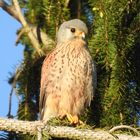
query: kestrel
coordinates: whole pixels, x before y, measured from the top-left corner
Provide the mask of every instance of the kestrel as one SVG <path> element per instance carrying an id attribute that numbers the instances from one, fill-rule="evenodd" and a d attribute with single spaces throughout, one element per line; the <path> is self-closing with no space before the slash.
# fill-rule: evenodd
<path id="1" fill-rule="evenodd" d="M 43 63 L 41 77 L 40 100 L 40 110 L 41 120 L 46 121 L 53 117 L 58 117 L 62 118 L 66 116 L 71 123 L 75 124 L 79 123 L 79 116 L 85 109 L 85 108 L 89 106 L 93 97 L 93 93 L 96 86 L 96 72 L 95 65 L 90 54 L 88 50 L 87 44 L 85 40 L 85 36 L 87 35 L 88 31 L 86 24 L 82 21 L 78 19 L 74 19 L 69 21 L 64 22 L 60 27 L 57 34 L 57 42 L 56 46 L 52 52 L 46 57 Z"/>

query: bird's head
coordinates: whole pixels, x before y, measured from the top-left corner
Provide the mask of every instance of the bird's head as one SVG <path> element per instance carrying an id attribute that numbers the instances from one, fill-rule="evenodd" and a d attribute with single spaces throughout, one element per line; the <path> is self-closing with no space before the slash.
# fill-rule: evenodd
<path id="1" fill-rule="evenodd" d="M 75 19 L 67 21 L 62 24 L 61 25 L 58 31 L 57 36 L 57 42 L 60 43 L 71 40 L 77 38 L 85 39 L 86 35 L 87 35 L 88 31 L 86 24 L 82 21 L 78 19 Z"/>

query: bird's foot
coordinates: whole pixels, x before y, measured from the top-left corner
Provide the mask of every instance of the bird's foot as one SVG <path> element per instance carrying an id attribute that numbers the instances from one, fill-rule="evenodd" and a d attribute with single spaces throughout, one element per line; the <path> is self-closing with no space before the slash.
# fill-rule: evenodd
<path id="1" fill-rule="evenodd" d="M 59 118 L 62 119 L 65 117 L 67 117 L 68 121 L 70 121 L 70 124 L 75 125 L 83 125 L 84 123 L 80 120 L 79 119 L 77 115 L 72 115 L 68 113 L 65 111 L 64 110 L 61 114 L 60 116 L 59 114 Z"/>
<path id="2" fill-rule="evenodd" d="M 79 119 L 77 115 L 72 116 L 72 115 L 67 113 L 66 116 L 68 120 L 69 120 L 71 124 L 76 125 L 80 125 L 84 123 L 80 120 Z"/>

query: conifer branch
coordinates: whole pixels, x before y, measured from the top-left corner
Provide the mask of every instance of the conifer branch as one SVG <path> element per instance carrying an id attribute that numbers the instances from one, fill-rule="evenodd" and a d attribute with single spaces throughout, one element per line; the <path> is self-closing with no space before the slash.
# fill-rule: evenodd
<path id="1" fill-rule="evenodd" d="M 14 6 L 12 5 L 7 4 L 5 1 L 1 0 L 0 1 L 0 7 L 6 12 L 16 19 L 16 20 L 20 22 L 18 14 Z"/>
<path id="2" fill-rule="evenodd" d="M 136 136 L 134 136 L 123 134 L 117 134 L 113 136 L 109 132 L 101 130 L 96 131 L 94 130 L 83 129 L 79 129 L 71 127 L 61 126 L 55 126 L 45 125 L 43 122 L 39 121 L 30 121 L 32 122 L 26 121 L 16 120 L 12 119 L 8 119 L 0 118 L 0 130 L 7 131 L 12 131 L 18 133 L 28 134 L 32 135 L 36 135 L 38 134 L 38 130 L 41 130 L 42 133 L 45 133 L 49 135 L 49 136 L 65 138 L 78 139 L 88 139 L 109 140 L 116 140 L 116 136 L 119 140 L 140 140 L 140 137 Z"/>
<path id="3" fill-rule="evenodd" d="M 3 10 L 9 14 L 19 22 L 23 25 L 22 31 L 23 32 L 19 33 L 18 39 L 17 37 L 16 44 L 17 44 L 24 33 L 27 33 L 28 36 L 32 44 L 32 45 L 38 53 L 40 55 L 45 55 L 41 48 L 40 47 L 39 41 L 38 41 L 37 28 L 38 27 L 29 25 L 22 14 L 19 4 L 17 0 L 13 0 L 13 4 L 15 5 L 10 5 L 4 1 L 2 0 L 0 0 L 0 6 Z M 54 44 L 54 41 L 46 34 L 42 31 L 40 31 L 40 35 L 42 42 L 43 45 L 47 48 L 50 44 Z"/>
<path id="4" fill-rule="evenodd" d="M 50 46 L 50 45 L 54 45 L 54 42 L 47 34 L 40 30 L 39 33 L 38 32 L 37 29 L 37 27 L 35 26 L 30 26 L 30 29 L 37 39 L 38 37 L 38 35 L 39 34 L 39 38 L 41 39 L 41 42 L 46 48 Z M 25 27 L 21 28 L 20 32 L 19 30 L 18 36 L 16 40 L 15 45 L 19 45 L 18 44 L 22 36 L 26 33 L 26 29 L 24 28 Z"/>
<path id="5" fill-rule="evenodd" d="M 44 55 L 44 52 L 41 50 L 40 45 L 37 39 L 30 28 L 23 15 L 22 14 L 19 4 L 17 0 L 13 0 L 13 3 L 18 14 L 19 19 L 21 23 L 26 30 L 28 36 L 32 44 L 32 45 L 38 53 L 40 55 Z"/>
<path id="6" fill-rule="evenodd" d="M 15 45 L 19 45 L 18 44 L 21 38 L 25 32 L 25 28 L 21 28 L 21 29 L 18 34 L 15 44 Z"/>

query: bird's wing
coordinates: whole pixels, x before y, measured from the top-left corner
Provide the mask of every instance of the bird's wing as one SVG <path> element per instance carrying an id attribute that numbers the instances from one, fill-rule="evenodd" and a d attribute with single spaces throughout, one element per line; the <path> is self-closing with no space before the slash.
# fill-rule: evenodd
<path id="1" fill-rule="evenodd" d="M 49 69 L 52 59 L 53 61 L 54 54 L 52 51 L 45 59 L 42 66 L 41 76 L 41 80 L 40 93 L 39 109 L 40 113 L 40 116 L 41 120 L 44 114 L 44 109 L 47 97 L 48 96 L 46 92 L 46 87 L 48 82 L 47 81 L 47 77 L 49 73 Z"/>
<path id="2" fill-rule="evenodd" d="M 93 70 L 92 74 L 93 72 L 93 83 L 94 93 L 97 86 L 97 74 L 96 65 L 94 61 L 93 62 L 92 64 Z"/>
<path id="3" fill-rule="evenodd" d="M 97 84 L 97 80 L 96 65 L 94 61 L 93 61 L 91 56 L 89 57 L 90 59 L 88 65 L 87 80 L 88 78 L 86 85 L 86 91 L 87 95 L 86 106 L 90 106 L 91 100 L 93 99 L 95 91 Z"/>

